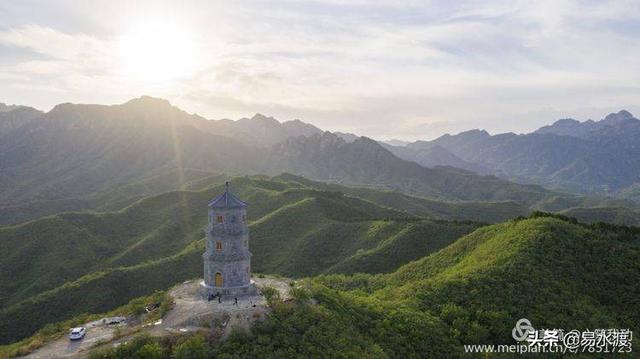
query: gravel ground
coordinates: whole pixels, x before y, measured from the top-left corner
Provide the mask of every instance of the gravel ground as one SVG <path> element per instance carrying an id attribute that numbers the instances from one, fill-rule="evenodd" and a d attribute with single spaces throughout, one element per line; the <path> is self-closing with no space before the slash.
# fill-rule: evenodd
<path id="1" fill-rule="evenodd" d="M 169 294 L 174 298 L 175 306 L 163 319 L 161 324 L 154 326 L 149 332 L 153 335 L 159 335 L 163 332 L 181 332 L 197 330 L 203 327 L 210 327 L 213 321 L 224 323 L 223 334 L 227 334 L 234 328 L 248 328 L 250 323 L 263 317 L 268 310 L 265 299 L 258 294 L 251 296 L 238 296 L 238 305 L 234 304 L 234 296 L 223 297 L 220 304 L 217 299 L 210 301 L 202 299 L 199 294 L 199 280 L 193 280 L 174 287 Z M 271 277 L 253 279 L 258 287 L 271 286 L 278 289 L 283 298 L 287 298 L 289 286 L 287 280 Z"/>

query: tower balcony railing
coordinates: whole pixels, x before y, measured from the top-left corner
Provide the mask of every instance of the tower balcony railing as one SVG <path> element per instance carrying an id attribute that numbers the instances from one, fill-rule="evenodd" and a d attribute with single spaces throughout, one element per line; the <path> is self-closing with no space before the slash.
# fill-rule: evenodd
<path id="1" fill-rule="evenodd" d="M 249 229 L 245 224 L 241 223 L 224 223 L 220 224 L 208 225 L 205 230 L 207 233 L 211 233 L 213 235 L 243 235 L 249 233 Z"/>
<path id="2" fill-rule="evenodd" d="M 206 260 L 210 260 L 216 262 L 230 262 L 246 260 L 250 260 L 252 255 L 247 249 L 239 248 L 235 250 L 229 250 L 229 249 L 221 251 L 209 250 L 205 251 L 203 256 Z"/>

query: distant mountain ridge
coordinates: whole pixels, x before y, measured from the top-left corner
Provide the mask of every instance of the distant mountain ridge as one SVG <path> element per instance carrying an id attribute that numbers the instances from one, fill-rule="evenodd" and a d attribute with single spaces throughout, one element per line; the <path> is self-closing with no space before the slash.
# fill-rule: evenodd
<path id="1" fill-rule="evenodd" d="M 55 213 L 56 209 L 67 210 L 87 209 L 105 207 L 95 200 L 131 184 L 141 183 L 170 174 L 171 180 L 155 189 L 141 191 L 146 195 L 179 188 L 186 182 L 211 174 L 244 175 L 260 174 L 273 175 L 288 172 L 312 179 L 354 186 L 368 186 L 399 191 L 410 195 L 443 201 L 511 201 L 530 209 L 560 210 L 593 205 L 623 207 L 630 203 L 622 201 L 584 199 L 552 192 L 536 185 L 518 184 L 493 176 L 477 175 L 486 173 L 502 175 L 510 168 L 494 172 L 493 162 L 479 162 L 478 156 L 491 159 L 492 147 L 482 148 L 484 143 L 521 137 L 513 134 L 492 136 L 482 131 L 471 131 L 454 136 L 446 135 L 432 142 L 418 141 L 401 149 L 351 134 L 324 132 L 316 127 L 297 120 L 281 123 L 273 118 L 258 114 L 238 121 L 206 119 L 173 106 L 166 100 L 144 96 L 119 105 L 94 105 L 60 104 L 47 113 L 27 111 L 28 116 L 20 117 L 17 109 L 9 112 L 0 124 L 6 131 L 0 133 L 0 213 L 8 213 L 14 209 L 24 210 L 15 219 L 28 218 L 30 208 L 38 208 L 37 214 Z M 534 162 L 524 156 L 513 161 L 498 156 L 493 160 L 502 166 Z M 564 154 L 569 153 L 571 142 L 562 137 L 559 145 Z M 518 153 L 519 144 L 515 144 L 504 156 Z M 541 137 L 555 138 L 560 136 L 548 134 L 532 134 Z M 119 197 L 118 203 L 127 203 L 127 198 Z M 585 141 L 572 137 L 574 142 Z M 411 151 L 417 155 L 410 158 Z"/>
<path id="2" fill-rule="evenodd" d="M 18 128 L 25 124 L 27 122 L 42 115 L 42 112 L 33 108 L 24 106 L 13 105 L 7 106 L 0 102 L 0 137 L 3 134 Z"/>
<path id="3" fill-rule="evenodd" d="M 290 172 L 310 178 L 341 183 L 349 185 L 376 185 L 414 195 L 443 200 L 488 201 L 511 200 L 530 206 L 539 201 L 549 194 L 546 190 L 536 186 L 515 185 L 495 177 L 480 176 L 474 173 L 451 167 L 426 168 L 410 161 L 401 160 L 374 140 L 362 137 L 352 142 L 347 142 L 340 137 L 328 131 L 321 135 L 317 134 L 310 137 L 301 137 L 290 138 L 274 147 L 268 160 L 271 169 L 281 172 Z"/>
<path id="4" fill-rule="evenodd" d="M 10 112 L 21 108 L 25 108 L 27 106 L 17 105 L 9 105 L 0 102 L 0 112 Z"/>
<path id="5" fill-rule="evenodd" d="M 557 121 L 551 125 L 542 127 L 534 132 L 543 134 L 548 133 L 563 136 L 569 136 L 582 138 L 599 137 L 598 131 L 621 131 L 628 127 L 640 126 L 640 120 L 636 119 L 632 114 L 625 110 L 622 110 L 617 113 L 612 113 L 608 115 L 603 119 L 599 121 L 589 120 L 582 122 L 572 119 L 562 119 Z"/>
<path id="6" fill-rule="evenodd" d="M 344 134 L 336 135 L 298 121 L 281 122 L 259 114 L 250 119 L 211 121 L 184 111 L 163 100 L 144 96 L 117 106 L 60 104 L 48 112 L 24 121 L 18 126 L 0 135 L 0 202 L 9 205 L 36 200 L 53 200 L 85 196 L 114 186 L 176 169 L 235 174 L 276 174 L 289 172 L 317 179 L 356 184 L 364 184 L 394 188 L 411 194 L 443 199 L 468 200 L 498 200 L 523 199 L 504 195 L 503 191 L 490 192 L 488 187 L 475 194 L 476 186 L 469 186 L 471 182 L 494 183 L 502 188 L 521 188 L 523 192 L 536 193 L 534 202 L 545 196 L 544 189 L 510 184 L 495 178 L 486 178 L 456 169 L 427 169 L 412 162 L 401 160 L 374 140 L 362 137 L 349 142 L 344 140 Z"/>
<path id="7" fill-rule="evenodd" d="M 449 152 L 439 156 L 446 164 L 495 175 L 507 179 L 523 183 L 535 183 L 551 189 L 578 193 L 616 195 L 640 182 L 640 121 L 626 110 L 611 114 L 599 121 L 590 120 L 582 122 L 571 119 L 563 119 L 528 134 L 507 133 L 492 135 L 483 130 L 472 130 L 453 135 L 446 134 L 432 141 L 417 141 L 402 147 L 388 147 L 396 156 L 428 166 L 434 161 L 425 153 L 438 146 Z"/>
<path id="8" fill-rule="evenodd" d="M 268 147 L 282 141 L 291 136 L 307 136 L 324 132 L 313 125 L 305 123 L 299 120 L 295 120 L 280 122 L 272 117 L 268 117 L 258 113 L 250 118 L 242 118 L 236 121 L 228 120 L 210 120 L 199 124 L 198 128 L 205 131 L 238 139 L 239 141 L 256 146 L 263 147 Z"/>
<path id="9" fill-rule="evenodd" d="M 386 143 L 380 143 L 386 148 L 399 157 L 404 159 L 413 161 L 425 167 L 448 166 L 468 170 L 481 174 L 485 174 L 489 172 L 480 165 L 466 161 L 457 156 L 441 145 L 425 146 L 416 146 L 412 143 L 400 146 L 391 145 Z"/>
<path id="10" fill-rule="evenodd" d="M 8 205 L 37 200 L 54 200 L 84 196 L 158 173 L 178 168 L 185 169 L 211 169 L 229 173 L 243 173 L 255 171 L 259 152 L 257 148 L 247 146 L 230 138 L 199 130 L 197 126 L 208 124 L 206 120 L 198 116 L 188 114 L 164 100 L 143 97 L 123 104 L 110 106 L 61 104 L 38 117 L 24 121 L 21 125 L 0 135 L 0 203 Z"/>

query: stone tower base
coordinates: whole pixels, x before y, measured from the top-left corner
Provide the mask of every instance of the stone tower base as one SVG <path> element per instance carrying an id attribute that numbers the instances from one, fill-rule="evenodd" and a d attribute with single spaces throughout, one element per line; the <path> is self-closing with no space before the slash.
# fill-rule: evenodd
<path id="1" fill-rule="evenodd" d="M 203 298 L 207 298 L 211 295 L 234 296 L 258 295 L 258 291 L 254 281 L 251 280 L 250 284 L 246 286 L 236 287 L 218 287 L 206 285 L 203 279 L 200 283 L 200 293 Z"/>

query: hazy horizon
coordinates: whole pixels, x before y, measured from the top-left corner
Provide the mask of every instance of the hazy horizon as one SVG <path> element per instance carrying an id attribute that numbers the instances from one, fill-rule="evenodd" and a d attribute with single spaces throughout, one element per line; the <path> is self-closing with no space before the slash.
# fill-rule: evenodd
<path id="1" fill-rule="evenodd" d="M 0 102 L 28 105 L 47 110 L 62 102 L 116 104 L 144 94 L 167 99 L 178 107 L 211 119 L 248 117 L 257 112 L 283 120 L 299 119 L 326 130 L 348 132 L 379 139 L 429 140 L 440 135 L 478 128 L 493 133 L 526 133 L 561 118 L 598 119 L 622 109 L 639 114 L 640 46 L 640 4 L 632 2 L 548 1 L 532 3 L 514 1 L 469 2 L 452 4 L 445 2 L 345 1 L 321 1 L 305 2 L 292 0 L 266 6 L 257 0 L 242 3 L 151 1 L 130 3 L 123 1 L 25 1 L 0 3 Z"/>
<path id="2" fill-rule="evenodd" d="M 431 140 L 446 134 L 454 135 L 463 132 L 474 130 L 482 130 L 486 131 L 491 135 L 495 135 L 510 132 L 521 134 L 529 133 L 534 131 L 540 127 L 551 124 L 561 119 L 566 119 L 569 117 L 562 117 L 560 118 L 550 119 L 545 123 L 538 127 L 526 132 L 505 131 L 503 132 L 493 132 L 479 127 L 463 129 L 458 131 L 437 133 L 433 136 L 429 137 L 410 139 L 406 139 L 395 137 L 387 137 L 383 136 L 377 137 L 363 135 L 357 131 L 346 132 L 356 135 L 369 137 L 381 141 L 389 141 L 412 142 L 418 140 Z M 261 115 L 268 118 L 273 118 L 281 123 L 298 120 L 316 127 L 323 131 L 340 132 L 345 132 L 338 130 L 325 128 L 302 118 L 295 118 L 285 119 L 279 118 L 270 114 L 257 112 L 236 118 L 211 118 L 195 112 L 191 112 L 187 107 L 186 109 L 168 101 L 173 105 L 188 113 L 200 116 L 207 120 L 228 120 L 237 121 L 244 118 L 251 118 L 257 115 Z M 128 100 L 121 103 L 71 103 L 78 105 L 99 105 L 103 106 L 122 105 L 132 100 L 139 99 L 143 97 L 151 97 L 148 95 L 142 95 Z M 616 113 L 627 109 L 620 108 L 619 110 L 603 114 L 599 117 L 595 118 L 582 119 L 578 118 L 571 118 L 581 122 L 592 120 L 599 121 L 611 113 Z M 0 104 L 22 106 L 27 106 L 35 108 L 46 113 L 52 110 L 57 104 L 48 109 L 42 109 L 27 104 L 11 103 L 5 103 L 0 100 Z M 165 99 L 154 97 L 155 98 L 164 100 Z M 59 104 L 70 103 L 64 102 Z M 634 116 L 633 112 L 629 111 Z"/>

